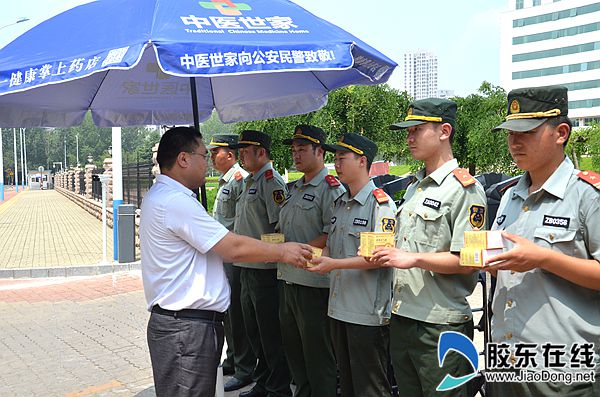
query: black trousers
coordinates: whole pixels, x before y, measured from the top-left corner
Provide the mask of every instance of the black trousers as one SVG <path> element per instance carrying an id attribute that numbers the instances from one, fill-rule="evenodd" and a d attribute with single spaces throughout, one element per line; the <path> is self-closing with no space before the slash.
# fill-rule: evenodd
<path id="1" fill-rule="evenodd" d="M 336 397 L 336 364 L 329 326 L 329 319 L 327 315 L 329 288 L 316 288 L 282 282 L 282 288 L 280 298 L 280 319 L 284 347 L 289 366 L 296 387 L 294 397 Z"/>
<path id="2" fill-rule="evenodd" d="M 224 332 L 222 323 L 208 320 L 191 318 L 177 318 L 163 314 L 152 313 L 149 320 L 147 330 L 147 338 L 150 354 L 157 397 L 185 397 L 189 396 L 204 397 L 214 397 L 215 393 L 217 371 L 223 346 Z"/>
<path id="3" fill-rule="evenodd" d="M 340 375 L 341 397 L 376 397 L 391 396 L 391 386 L 388 379 L 389 357 L 389 326 L 368 326 L 349 323 L 330 318 L 330 326 Z"/>
<path id="4" fill-rule="evenodd" d="M 231 293 L 231 302 L 224 321 L 225 337 L 227 344 L 227 357 L 223 365 L 224 367 L 228 366 L 234 370 L 234 377 L 241 380 L 250 380 L 256 365 L 256 359 L 249 343 L 244 325 L 243 314 L 241 303 L 241 287 L 240 278 L 241 268 L 227 263 L 223 265 L 230 285 Z"/>
<path id="5" fill-rule="evenodd" d="M 278 396 L 287 397 L 291 396 L 290 381 L 290 375 L 283 347 L 279 321 L 279 287 L 275 269 L 261 269 L 241 268 L 240 278 L 241 282 L 241 301 L 245 328 L 251 346 L 258 361 L 254 374 L 256 382 L 255 388 L 260 391 L 265 392 L 270 396 Z"/>

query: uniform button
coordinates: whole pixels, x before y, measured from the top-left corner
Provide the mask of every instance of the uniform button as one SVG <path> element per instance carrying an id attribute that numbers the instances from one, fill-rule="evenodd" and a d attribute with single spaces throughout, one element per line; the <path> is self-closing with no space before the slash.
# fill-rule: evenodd
<path id="1" fill-rule="evenodd" d="M 417 190 L 418 192 L 422 192 L 423 190 L 423 189 L 419 187 Z"/>
<path id="2" fill-rule="evenodd" d="M 528 212 L 529 211 L 529 207 L 528 206 L 524 206 L 523 209 L 524 212 Z"/>
<path id="3" fill-rule="evenodd" d="M 423 215 L 424 219 L 428 219 L 428 215 L 426 214 Z"/>
<path id="4" fill-rule="evenodd" d="M 506 339 L 508 340 L 512 339 L 513 335 L 511 332 L 508 332 L 506 335 Z"/>
<path id="5" fill-rule="evenodd" d="M 555 236 L 552 232 L 549 236 L 549 238 L 552 242 L 553 240 L 554 242 Z"/>
<path id="6" fill-rule="evenodd" d="M 332 295 L 333 298 L 334 296 L 334 298 L 338 295 L 334 292 Z"/>
<path id="7" fill-rule="evenodd" d="M 350 210 L 350 206 L 349 206 L 345 209 Z"/>
<path id="8" fill-rule="evenodd" d="M 507 302 L 507 306 L 510 308 L 511 306 L 512 308 L 513 302 L 512 300 L 508 300 Z"/>
<path id="9" fill-rule="evenodd" d="M 282 277 L 282 273 L 280 272 L 277 273 L 278 278 L 281 278 Z"/>
<path id="10" fill-rule="evenodd" d="M 399 310 L 399 305 L 400 307 L 399 303 L 396 303 L 394 306 L 393 310 L 396 312 Z"/>
<path id="11" fill-rule="evenodd" d="M 510 362 L 514 365 L 517 361 L 516 357 L 513 355 L 511 355 L 510 358 Z"/>
<path id="12" fill-rule="evenodd" d="M 466 315 L 462 318 L 466 321 L 470 320 L 469 319 L 469 316 Z"/>
<path id="13" fill-rule="evenodd" d="M 407 241 L 407 237 L 405 236 L 403 236 L 403 240 L 406 241 Z"/>
<path id="14" fill-rule="evenodd" d="M 409 217 L 410 217 L 414 216 L 414 212 L 409 212 Z"/>
<path id="15" fill-rule="evenodd" d="M 510 271 L 510 274 L 513 275 L 515 274 L 515 271 Z"/>

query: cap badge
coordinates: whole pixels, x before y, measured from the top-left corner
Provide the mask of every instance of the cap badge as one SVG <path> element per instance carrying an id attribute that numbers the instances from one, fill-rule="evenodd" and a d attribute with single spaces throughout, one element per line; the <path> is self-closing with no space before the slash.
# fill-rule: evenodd
<path id="1" fill-rule="evenodd" d="M 510 107 L 510 112 L 511 114 L 520 113 L 520 106 L 519 102 L 515 99 L 511 102 Z"/>
<path id="2" fill-rule="evenodd" d="M 413 114 L 413 107 L 409 107 L 408 111 L 407 112 L 407 116 L 412 116 Z"/>

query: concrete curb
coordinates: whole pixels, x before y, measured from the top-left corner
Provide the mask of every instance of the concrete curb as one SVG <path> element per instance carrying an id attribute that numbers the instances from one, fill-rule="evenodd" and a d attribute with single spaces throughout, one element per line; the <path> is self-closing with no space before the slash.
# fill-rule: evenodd
<path id="1" fill-rule="evenodd" d="M 141 270 L 141 263 L 139 261 L 130 263 L 115 263 L 88 265 L 64 267 L 42 268 L 29 268 L 7 269 L 0 269 L 0 279 L 44 278 L 51 277 L 91 276 L 119 272 L 135 270 Z"/>

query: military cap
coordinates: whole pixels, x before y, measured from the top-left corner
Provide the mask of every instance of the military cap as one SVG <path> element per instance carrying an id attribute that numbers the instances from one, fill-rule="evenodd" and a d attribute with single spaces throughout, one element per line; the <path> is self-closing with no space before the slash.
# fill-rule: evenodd
<path id="1" fill-rule="evenodd" d="M 325 149 L 332 152 L 341 151 L 349 151 L 358 154 L 362 156 L 366 156 L 369 161 L 373 162 L 378 150 L 377 145 L 369 139 L 361 135 L 354 133 L 347 133 L 342 135 L 336 143 L 331 145 L 324 145 Z"/>
<path id="2" fill-rule="evenodd" d="M 568 101 L 567 88 L 563 86 L 547 86 L 543 87 L 534 87 L 514 89 L 508 93 L 508 107 L 506 121 L 494 128 L 493 131 L 504 129 L 520 132 L 525 132 L 533 130 L 545 122 L 548 118 L 568 115 Z"/>
<path id="3" fill-rule="evenodd" d="M 296 125 L 295 129 L 294 134 L 291 138 L 283 140 L 283 144 L 287 145 L 291 145 L 295 141 L 301 141 L 301 143 L 305 143 L 321 145 L 325 144 L 326 139 L 326 135 L 324 131 L 320 128 L 315 126 L 304 124 Z"/>
<path id="4" fill-rule="evenodd" d="M 455 123 L 457 106 L 455 102 L 446 99 L 436 98 L 426 98 L 428 99 L 417 100 L 410 103 L 405 121 L 392 124 L 389 128 L 392 130 L 397 130 L 429 122 L 444 123 L 449 123 L 454 127 Z"/>
<path id="5" fill-rule="evenodd" d="M 271 141 L 271 137 L 270 135 L 260 131 L 250 130 L 243 130 L 240 135 L 238 143 L 230 147 L 236 149 L 243 148 L 249 146 L 256 146 L 265 148 L 270 150 Z"/>
<path id="6" fill-rule="evenodd" d="M 214 135 L 206 149 L 212 149 L 221 147 L 230 148 L 238 143 L 238 135 L 225 134 L 221 135 Z"/>

